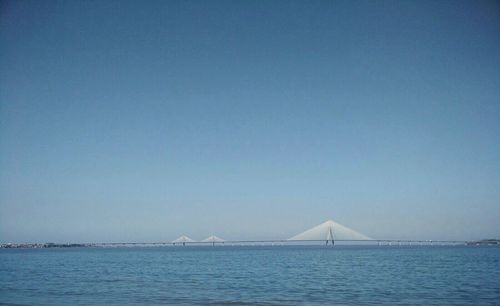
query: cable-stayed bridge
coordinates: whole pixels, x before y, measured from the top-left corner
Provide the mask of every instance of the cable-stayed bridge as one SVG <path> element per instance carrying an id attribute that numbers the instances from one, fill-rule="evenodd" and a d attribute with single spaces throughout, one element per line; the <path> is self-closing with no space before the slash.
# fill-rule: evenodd
<path id="1" fill-rule="evenodd" d="M 326 240 L 290 240 L 287 239 L 283 240 L 226 240 L 222 242 L 211 242 L 199 241 L 175 243 L 166 241 L 150 242 L 113 242 L 91 243 L 84 243 L 85 246 L 103 247 L 140 246 L 180 246 L 199 245 L 228 246 L 268 246 L 291 245 L 303 245 L 311 243 L 326 243 Z M 400 246 L 446 245 L 464 245 L 472 241 L 458 240 L 435 240 L 393 239 L 373 239 L 371 240 L 335 240 L 334 244 L 338 242 L 356 245 Z"/>
<path id="2" fill-rule="evenodd" d="M 212 235 L 203 240 L 197 241 L 185 235 L 183 235 L 173 241 L 165 242 L 129 242 L 123 243 L 119 242 L 103 243 L 90 243 L 85 245 L 98 247 L 115 246 L 147 246 L 208 245 L 274 245 L 297 244 L 322 243 L 333 246 L 337 241 L 348 244 L 383 245 L 436 245 L 465 244 L 469 241 L 451 240 L 423 240 L 401 239 L 373 239 L 350 228 L 340 224 L 332 220 L 329 220 L 287 239 L 259 240 L 225 240 L 219 237 Z"/>

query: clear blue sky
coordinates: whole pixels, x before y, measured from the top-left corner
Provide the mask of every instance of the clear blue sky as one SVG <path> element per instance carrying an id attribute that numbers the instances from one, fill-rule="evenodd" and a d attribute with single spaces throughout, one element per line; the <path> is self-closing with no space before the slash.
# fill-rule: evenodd
<path id="1" fill-rule="evenodd" d="M 171 240 L 184 233 L 198 240 L 212 234 L 228 239 L 286 238 L 330 218 L 375 238 L 468 239 L 500 237 L 500 3 L 490 1 L 4 1 L 0 2 L 0 242 L 141 241 Z"/>

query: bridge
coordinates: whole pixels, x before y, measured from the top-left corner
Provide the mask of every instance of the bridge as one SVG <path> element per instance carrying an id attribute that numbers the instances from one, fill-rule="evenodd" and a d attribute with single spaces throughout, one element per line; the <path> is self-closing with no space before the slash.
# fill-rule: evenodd
<path id="1" fill-rule="evenodd" d="M 259 240 L 225 240 L 214 235 L 202 240 L 197 241 L 185 235 L 183 235 L 173 241 L 165 242 L 124 242 L 96 243 L 88 243 L 87 246 L 102 247 L 135 246 L 166 246 L 207 245 L 218 246 L 229 245 L 291 245 L 317 243 L 325 243 L 325 245 L 333 245 L 337 242 L 349 244 L 374 245 L 385 246 L 414 245 L 452 245 L 467 244 L 469 241 L 453 240 L 425 240 L 403 239 L 373 239 L 350 228 L 331 220 L 327 221 L 287 239 Z"/>

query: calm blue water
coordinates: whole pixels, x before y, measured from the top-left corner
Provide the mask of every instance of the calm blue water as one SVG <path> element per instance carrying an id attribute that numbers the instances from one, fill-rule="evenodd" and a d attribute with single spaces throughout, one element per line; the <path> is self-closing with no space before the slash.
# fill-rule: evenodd
<path id="1" fill-rule="evenodd" d="M 460 304 L 489 305 L 500 304 L 500 247 L 359 247 L 337 246 L 328 249 L 322 246 L 254 247 L 183 247 L 100 249 L 83 248 L 75 249 L 28 249 L 22 250 L 6 249 L 0 250 L 0 303 L 15 304 L 48 304 L 52 305 L 85 304 L 208 304 L 317 305 L 345 304 L 349 305 L 384 304 Z"/>

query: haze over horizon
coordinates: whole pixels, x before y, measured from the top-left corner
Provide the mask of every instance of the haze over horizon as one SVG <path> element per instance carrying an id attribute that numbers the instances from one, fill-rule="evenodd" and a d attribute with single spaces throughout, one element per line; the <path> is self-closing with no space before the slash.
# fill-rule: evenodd
<path id="1" fill-rule="evenodd" d="M 375 239 L 450 239 L 467 240 L 500 237 L 500 4 L 494 1 L 187 1 L 1 1 L 0 11 L 0 242 L 65 242 L 170 241 L 183 234 L 199 240 L 214 234 L 225 239 L 286 239 L 330 218 Z"/>

